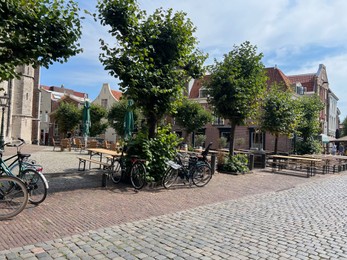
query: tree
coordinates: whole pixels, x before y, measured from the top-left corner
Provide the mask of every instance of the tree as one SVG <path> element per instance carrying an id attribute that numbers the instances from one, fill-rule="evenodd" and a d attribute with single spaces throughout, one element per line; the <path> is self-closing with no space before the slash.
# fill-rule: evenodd
<path id="1" fill-rule="evenodd" d="M 94 137 L 105 132 L 108 125 L 106 122 L 102 122 L 102 119 L 107 117 L 107 113 L 106 109 L 99 105 L 93 104 L 91 104 L 90 111 L 91 123 L 90 132 L 90 136 Z"/>
<path id="2" fill-rule="evenodd" d="M 0 81 L 6 80 L 21 76 L 14 70 L 18 65 L 31 64 L 35 66 L 43 66 L 47 68 L 54 62 L 66 62 L 68 58 L 81 52 L 82 50 L 77 42 L 81 35 L 81 29 L 78 4 L 73 0 L 8 0 L 0 2 Z"/>
<path id="3" fill-rule="evenodd" d="M 321 130 L 319 119 L 319 114 L 322 109 L 324 109 L 324 105 L 319 98 L 316 94 L 312 96 L 303 96 L 299 101 L 299 105 L 301 117 L 299 123 L 297 130 L 305 143 L 309 138 L 313 138 L 320 134 Z"/>
<path id="4" fill-rule="evenodd" d="M 126 99 L 121 99 L 121 100 L 113 105 L 108 113 L 108 117 L 107 117 L 109 125 L 114 128 L 117 133 L 119 136 L 123 137 L 125 136 L 124 127 L 124 120 L 127 109 L 128 100 Z M 136 127 L 136 121 L 137 121 L 139 117 L 139 113 L 137 109 L 136 108 L 133 112 L 135 124 Z"/>
<path id="5" fill-rule="evenodd" d="M 73 131 L 79 124 L 81 120 L 81 110 L 75 105 L 71 103 L 65 102 L 61 102 L 59 105 L 58 109 L 54 112 L 54 117 L 58 125 L 59 132 L 64 135 L 69 132 L 73 132 Z"/>
<path id="6" fill-rule="evenodd" d="M 165 11 L 159 8 L 151 15 L 147 17 L 145 12 L 140 10 L 136 0 L 101 0 L 98 5 L 101 24 L 110 26 L 109 33 L 117 39 L 117 46 L 112 48 L 103 41 L 101 41 L 103 52 L 100 56 L 100 60 L 111 75 L 116 76 L 121 80 L 120 87 L 127 97 L 133 99 L 136 107 L 140 108 L 146 119 L 148 127 L 148 134 L 151 139 L 155 136 L 157 124 L 162 118 L 172 110 L 174 101 L 181 97 L 185 84 L 190 77 L 196 78 L 202 75 L 203 62 L 207 58 L 196 48 L 197 40 L 193 35 L 195 28 L 190 20 L 185 18 L 186 14 L 182 12 L 174 13 L 172 9 Z"/>
<path id="7" fill-rule="evenodd" d="M 296 106 L 297 101 L 293 99 L 292 93 L 286 90 L 279 86 L 275 85 L 271 87 L 270 92 L 266 96 L 263 102 L 262 106 L 262 110 L 260 118 L 260 126 L 262 130 L 270 133 L 275 136 L 274 153 L 277 154 L 278 148 L 278 137 L 281 135 L 289 135 L 293 134 L 297 126 L 299 117 L 299 112 L 297 104 Z"/>
<path id="8" fill-rule="evenodd" d="M 211 113 L 203 108 L 199 103 L 185 99 L 184 99 L 182 103 L 177 108 L 177 113 L 175 114 L 175 118 L 176 122 L 186 130 L 187 134 L 185 138 L 186 142 L 188 138 L 191 133 L 198 130 L 208 123 L 212 121 L 212 117 Z"/>
<path id="9" fill-rule="evenodd" d="M 321 144 L 316 138 L 321 132 L 321 128 L 319 120 L 319 115 L 321 110 L 324 109 L 324 105 L 321 101 L 317 94 L 310 96 L 304 96 L 299 100 L 300 116 L 299 124 L 297 130 L 299 134 L 302 138 L 302 141 L 298 142 L 297 146 L 297 150 L 299 154 L 308 154 L 317 153 L 321 151 Z"/>
<path id="10" fill-rule="evenodd" d="M 347 134 L 347 116 L 346 116 L 342 123 L 343 127 L 342 132 L 342 136 L 346 136 Z"/>
<path id="11" fill-rule="evenodd" d="M 260 100 L 266 88 L 266 76 L 264 66 L 261 62 L 262 54 L 256 54 L 256 46 L 252 46 L 249 42 L 245 42 L 238 46 L 234 46 L 234 49 L 226 55 L 224 55 L 224 60 L 220 62 L 215 61 L 215 65 L 211 66 L 211 76 L 207 83 L 207 88 L 210 95 L 209 103 L 214 107 L 216 114 L 229 120 L 231 125 L 229 150 L 232 157 L 234 150 L 234 136 L 236 126 L 245 123 L 246 120 L 252 118 L 258 111 Z"/>

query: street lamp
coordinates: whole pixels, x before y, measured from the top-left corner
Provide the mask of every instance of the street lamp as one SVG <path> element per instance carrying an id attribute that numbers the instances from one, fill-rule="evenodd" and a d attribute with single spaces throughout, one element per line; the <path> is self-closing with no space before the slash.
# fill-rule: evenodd
<path id="1" fill-rule="evenodd" d="M 2 107 L 2 114 L 0 136 L 0 150 L 3 150 L 4 148 L 4 117 L 5 107 L 9 106 L 8 105 L 9 99 L 5 91 L 4 96 L 0 96 L 0 107 Z"/>

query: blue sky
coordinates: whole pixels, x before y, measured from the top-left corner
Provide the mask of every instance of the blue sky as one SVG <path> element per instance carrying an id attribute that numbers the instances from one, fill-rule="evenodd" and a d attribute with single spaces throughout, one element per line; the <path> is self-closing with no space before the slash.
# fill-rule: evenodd
<path id="1" fill-rule="evenodd" d="M 303 1 L 291 0 L 218 0 L 214 1 L 206 0 L 139 0 L 140 7 L 150 13 L 161 6 L 165 9 L 172 8 L 177 11 L 184 11 L 197 28 L 196 36 L 199 42 L 198 48 L 209 55 L 206 65 L 213 63 L 214 59 L 221 60 L 222 56 L 232 50 L 234 45 L 238 45 L 245 41 L 249 41 L 258 47 L 258 51 L 264 54 L 263 62 L 266 67 L 272 67 L 276 65 L 287 75 L 311 73 L 316 73 L 320 63 L 326 66 L 330 88 L 339 98 L 338 106 L 342 112 L 341 120 L 347 116 L 347 92 L 344 86 L 347 76 L 347 0 L 307 0 Z M 99 38 L 105 39 L 110 44 L 113 40 L 105 28 L 90 19 L 86 19 L 83 23 L 83 34 L 81 42 L 84 52 L 72 58 L 66 63 L 53 65 L 48 69 L 41 69 L 41 85 L 48 85 L 63 86 L 79 91 L 88 93 L 91 99 L 95 99 L 104 83 L 109 83 L 112 89 L 118 89 L 118 80 L 110 76 L 104 69 L 98 58 L 100 51 Z M 81 1 L 80 1 L 81 8 L 95 11 L 96 0 Z"/>

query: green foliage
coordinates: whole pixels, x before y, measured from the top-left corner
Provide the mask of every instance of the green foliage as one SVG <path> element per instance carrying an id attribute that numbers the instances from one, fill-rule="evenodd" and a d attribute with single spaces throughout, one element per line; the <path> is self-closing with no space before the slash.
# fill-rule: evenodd
<path id="1" fill-rule="evenodd" d="M 39 65 L 47 68 L 54 62 L 66 62 L 68 58 L 81 52 L 82 50 L 77 42 L 81 35 L 81 29 L 78 4 L 73 0 L 0 0 L 0 7 L 0 81 L 6 80 L 21 76 L 14 70 L 17 66 L 26 64 Z"/>
<path id="2" fill-rule="evenodd" d="M 320 134 L 321 130 L 319 120 L 319 115 L 321 110 L 324 109 L 324 104 L 320 100 L 320 98 L 316 95 L 311 96 L 305 96 L 298 100 L 299 101 L 298 106 L 300 109 L 300 117 L 299 124 L 297 130 L 302 138 L 303 138 L 305 143 L 310 137 L 311 139 Z"/>
<path id="3" fill-rule="evenodd" d="M 120 101 L 115 103 L 111 108 L 109 112 L 107 117 L 109 125 L 114 128 L 117 133 L 120 137 L 124 137 L 125 134 L 124 129 L 124 120 L 127 109 L 128 100 L 126 99 L 121 99 Z M 138 109 L 134 109 L 133 113 L 134 117 L 134 124 L 136 129 L 136 125 L 138 125 L 138 121 L 140 118 L 140 113 Z"/>
<path id="4" fill-rule="evenodd" d="M 170 159 L 174 158 L 176 151 L 177 147 L 181 141 L 177 136 L 177 135 L 171 132 L 171 126 L 167 126 L 165 127 L 159 127 L 156 137 L 151 139 L 145 139 L 143 145 L 143 150 L 146 156 L 148 162 L 147 166 L 151 180 L 157 181 L 161 180 L 164 173 L 167 167 L 165 162 Z"/>
<path id="5" fill-rule="evenodd" d="M 221 149 L 226 147 L 227 145 L 227 138 L 223 136 L 219 138 L 218 141 L 218 147 Z"/>
<path id="6" fill-rule="evenodd" d="M 91 123 L 90 132 L 90 136 L 94 137 L 105 132 L 108 126 L 109 125 L 105 122 L 103 122 L 103 119 L 106 118 L 107 114 L 107 110 L 103 107 L 99 105 L 93 104 L 91 104 L 90 111 Z"/>
<path id="7" fill-rule="evenodd" d="M 301 140 L 303 141 L 298 141 L 296 144 L 296 150 L 298 154 L 320 154 L 322 151 L 322 146 L 320 141 L 312 138 L 310 138 L 306 140 L 308 141 Z"/>
<path id="8" fill-rule="evenodd" d="M 215 61 L 215 65 L 210 68 L 211 74 L 209 81 L 207 81 L 207 86 L 210 96 L 209 101 L 214 108 L 217 115 L 230 120 L 231 125 L 230 144 L 230 153 L 233 154 L 234 148 L 234 133 L 236 125 L 240 125 L 248 119 L 254 118 L 259 109 L 260 101 L 265 91 L 267 78 L 264 66 L 261 61 L 263 54 L 256 54 L 256 47 L 251 45 L 249 42 L 245 42 L 238 46 L 234 46 L 234 50 L 225 55 L 222 62 Z"/>
<path id="9" fill-rule="evenodd" d="M 103 53 L 99 56 L 101 61 L 110 74 L 119 78 L 121 88 L 129 98 L 133 99 L 136 107 L 140 108 L 147 120 L 150 138 L 154 137 L 158 121 L 165 115 L 171 111 L 175 100 L 180 98 L 190 76 L 195 78 L 201 76 L 203 72 L 203 63 L 206 58 L 200 51 L 196 49 L 197 41 L 193 35 L 195 28 L 190 20 L 186 18 L 186 14 L 182 12 L 174 13 L 172 9 L 167 10 L 157 9 L 152 15 L 146 16 L 145 12 L 140 10 L 136 0 L 100 0 L 98 4 L 99 16 L 102 25 L 110 27 L 109 33 L 116 38 L 117 46 L 111 47 L 101 40 Z"/>
<path id="10" fill-rule="evenodd" d="M 81 110 L 75 105 L 71 103 L 65 102 L 61 102 L 59 105 L 58 109 L 54 112 L 54 117 L 58 126 L 59 132 L 64 135 L 68 132 L 73 132 L 73 131 L 79 124 L 81 120 Z"/>
<path id="11" fill-rule="evenodd" d="M 343 127 L 342 132 L 342 136 L 346 136 L 347 134 L 347 118 L 346 116 L 342 123 Z"/>
<path id="12" fill-rule="evenodd" d="M 176 122 L 186 130 L 188 135 L 193 132 L 198 130 L 203 127 L 207 123 L 212 121 L 212 117 L 211 113 L 203 108 L 199 103 L 185 99 L 184 99 L 182 103 L 177 107 L 177 113 L 175 114 L 175 118 Z"/>
<path id="13" fill-rule="evenodd" d="M 235 155 L 226 157 L 223 168 L 224 171 L 231 172 L 244 173 L 249 172 L 248 164 L 248 160 L 247 155 L 243 154 L 237 154 Z"/>
<path id="14" fill-rule="evenodd" d="M 203 145 L 206 140 L 206 136 L 204 135 L 196 135 L 195 138 L 195 146 L 203 146 Z"/>
<path id="15" fill-rule="evenodd" d="M 262 112 L 260 118 L 260 126 L 262 130 L 270 133 L 276 137 L 275 145 L 274 150 L 277 154 L 277 140 L 280 135 L 289 135 L 293 133 L 298 125 L 299 115 L 298 105 L 296 105 L 297 101 L 292 99 L 292 93 L 278 86 L 275 85 L 271 87 L 269 92 L 265 98 L 262 105 Z"/>

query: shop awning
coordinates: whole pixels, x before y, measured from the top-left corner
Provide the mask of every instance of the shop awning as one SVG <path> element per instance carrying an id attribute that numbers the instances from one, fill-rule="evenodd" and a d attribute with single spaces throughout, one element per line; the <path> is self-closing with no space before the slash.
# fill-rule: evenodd
<path id="1" fill-rule="evenodd" d="M 324 134 L 320 134 L 322 143 L 328 143 L 336 139 L 332 138 L 334 137 L 329 137 L 329 136 Z"/>

